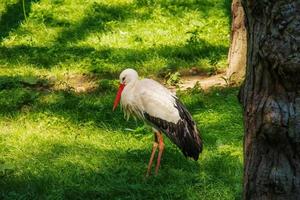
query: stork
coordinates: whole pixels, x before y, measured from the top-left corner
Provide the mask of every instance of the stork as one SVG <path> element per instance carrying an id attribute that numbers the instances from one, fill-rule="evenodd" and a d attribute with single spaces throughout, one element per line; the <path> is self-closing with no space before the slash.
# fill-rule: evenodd
<path id="1" fill-rule="evenodd" d="M 163 133 L 176 145 L 180 148 L 185 157 L 191 157 L 195 160 L 197 160 L 202 150 L 202 141 L 199 135 L 196 125 L 189 112 L 175 95 L 173 94 L 166 88 L 156 81 L 149 79 L 144 79 L 140 80 L 137 72 L 132 69 L 126 69 L 120 73 L 120 85 L 113 106 L 114 111 L 120 102 L 127 120 L 132 115 L 144 121 L 151 126 L 154 132 L 154 141 L 150 158 L 147 169 L 146 177 L 150 175 L 153 161 L 157 148 L 159 148 L 155 170 L 157 176 L 160 165 L 162 155 L 164 148 Z"/>

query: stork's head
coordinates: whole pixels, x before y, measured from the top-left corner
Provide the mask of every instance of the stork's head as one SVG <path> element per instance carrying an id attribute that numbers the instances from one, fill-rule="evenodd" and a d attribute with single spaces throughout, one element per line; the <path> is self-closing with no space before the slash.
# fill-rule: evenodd
<path id="1" fill-rule="evenodd" d="M 128 69 L 123 70 L 120 75 L 120 83 L 126 85 L 130 83 L 131 82 L 132 82 L 136 81 L 139 77 L 138 73 L 133 69 L 128 68 Z"/>
<path id="2" fill-rule="evenodd" d="M 122 92 L 125 86 L 137 80 L 138 80 L 138 73 L 133 69 L 128 68 L 128 69 L 123 70 L 120 75 L 120 84 L 119 89 L 116 96 L 114 103 L 113 110 L 115 110 L 120 100 Z"/>

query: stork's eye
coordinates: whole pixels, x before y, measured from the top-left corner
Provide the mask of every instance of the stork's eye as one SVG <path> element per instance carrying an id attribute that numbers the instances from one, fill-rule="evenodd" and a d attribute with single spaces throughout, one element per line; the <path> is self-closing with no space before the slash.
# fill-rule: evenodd
<path id="1" fill-rule="evenodd" d="M 122 79 L 122 82 L 124 82 L 125 78 L 124 76 Z"/>

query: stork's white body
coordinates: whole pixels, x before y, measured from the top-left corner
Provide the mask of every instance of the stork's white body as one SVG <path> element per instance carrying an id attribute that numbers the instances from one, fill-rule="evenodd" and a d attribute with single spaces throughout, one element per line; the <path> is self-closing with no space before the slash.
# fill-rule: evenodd
<path id="1" fill-rule="evenodd" d="M 175 96 L 168 90 L 156 81 L 149 79 L 143 79 L 141 80 L 137 80 L 128 84 L 123 90 L 121 100 L 121 104 L 127 117 L 128 117 L 132 114 L 140 118 L 144 118 L 143 113 L 147 113 L 152 116 L 171 122 L 175 124 L 180 120 L 179 112 L 175 107 Z"/>

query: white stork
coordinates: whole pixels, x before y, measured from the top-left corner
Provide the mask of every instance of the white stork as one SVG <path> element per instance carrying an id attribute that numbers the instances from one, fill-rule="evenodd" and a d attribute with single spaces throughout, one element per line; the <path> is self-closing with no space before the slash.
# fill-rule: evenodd
<path id="1" fill-rule="evenodd" d="M 154 141 L 152 151 L 147 170 L 146 176 L 150 176 L 152 164 L 157 147 L 159 150 L 156 167 L 155 168 L 155 173 L 157 175 L 160 164 L 162 154 L 164 147 L 162 132 L 175 144 L 178 146 L 186 157 L 191 157 L 195 160 L 197 160 L 202 150 L 202 143 L 195 123 L 190 114 L 176 96 L 174 95 L 167 89 L 156 81 L 149 79 L 144 79 L 140 80 L 136 71 L 132 69 L 125 69 L 120 75 L 120 84 L 115 101 L 114 102 L 113 111 L 116 108 L 121 98 L 121 105 L 127 118 L 131 115 L 135 116 L 143 120 L 153 128 L 154 132 Z"/>

